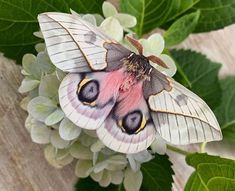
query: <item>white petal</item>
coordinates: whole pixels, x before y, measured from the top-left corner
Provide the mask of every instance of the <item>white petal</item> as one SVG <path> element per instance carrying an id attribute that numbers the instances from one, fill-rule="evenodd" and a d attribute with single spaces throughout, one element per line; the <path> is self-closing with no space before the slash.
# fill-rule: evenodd
<path id="1" fill-rule="evenodd" d="M 119 165 L 115 164 L 109 164 L 104 168 L 110 171 L 124 170 L 122 169 L 126 168 L 127 165 L 125 164 L 117 164 Z"/>
<path id="2" fill-rule="evenodd" d="M 40 96 L 33 98 L 28 104 L 27 109 L 30 115 L 31 115 L 36 119 L 40 121 L 44 122 L 44 121 L 52 112 L 56 110 L 57 107 L 55 102 L 54 102 L 48 98 Z"/>
<path id="3" fill-rule="evenodd" d="M 83 132 L 91 137 L 96 138 L 97 138 L 96 131 L 97 130 L 93 130 L 83 129 Z"/>
<path id="4" fill-rule="evenodd" d="M 137 23 L 137 21 L 135 17 L 131 15 L 122 13 L 119 13 L 114 16 L 120 23 L 123 28 L 130 28 L 134 27 Z"/>
<path id="5" fill-rule="evenodd" d="M 26 129 L 30 132 L 34 122 L 37 121 L 30 115 L 28 115 L 25 121 L 25 125 Z"/>
<path id="6" fill-rule="evenodd" d="M 108 162 L 112 164 L 127 164 L 127 160 L 125 155 L 120 155 L 122 154 L 118 155 L 114 155 L 108 158 Z"/>
<path id="7" fill-rule="evenodd" d="M 40 68 L 41 73 L 46 74 L 50 74 L 55 71 L 55 67 L 52 63 L 47 53 L 45 52 L 41 52 L 39 53 L 38 53 L 36 62 L 38 67 Z"/>
<path id="8" fill-rule="evenodd" d="M 124 175 L 123 171 L 114 171 L 110 172 L 111 174 L 111 183 L 116 184 L 114 185 L 118 185 L 122 183 L 124 176 Z"/>
<path id="9" fill-rule="evenodd" d="M 111 182 L 111 175 L 109 171 L 105 170 L 103 173 L 103 177 L 102 178 L 99 182 L 99 185 L 103 187 L 107 187 Z"/>
<path id="10" fill-rule="evenodd" d="M 93 159 L 92 160 L 94 166 L 97 162 L 99 154 L 98 152 L 94 152 L 93 155 Z"/>
<path id="11" fill-rule="evenodd" d="M 150 161 L 150 160 L 154 158 L 153 157 L 147 150 L 143 150 L 145 151 L 142 151 L 138 153 L 132 154 L 134 159 L 139 162 L 142 163 Z"/>
<path id="12" fill-rule="evenodd" d="M 49 163 L 53 166 L 57 168 L 61 168 L 66 165 L 67 165 L 73 161 L 73 158 L 69 153 L 64 151 L 65 150 L 59 150 L 55 148 L 51 145 L 49 145 L 44 149 L 44 153 L 45 157 Z"/>
<path id="13" fill-rule="evenodd" d="M 127 191 L 139 191 L 140 188 L 142 183 L 143 177 L 142 172 L 140 170 L 136 172 L 133 171 L 129 168 L 127 168 L 125 172 L 124 183 L 124 187 L 126 190 Z"/>
<path id="14" fill-rule="evenodd" d="M 106 146 L 101 142 L 103 141 L 98 140 L 93 144 L 91 146 L 91 151 L 94 152 L 98 152 L 103 148 Z"/>
<path id="15" fill-rule="evenodd" d="M 68 147 L 68 146 L 70 142 L 68 141 L 63 140 L 59 135 L 58 131 L 57 130 L 53 130 L 53 131 L 50 138 L 51 144 L 55 147 L 61 149 Z"/>
<path id="16" fill-rule="evenodd" d="M 91 178 L 95 181 L 98 182 L 102 179 L 103 173 L 103 171 L 101 171 L 97 173 L 93 172 L 90 174 Z"/>
<path id="17" fill-rule="evenodd" d="M 92 14 L 86 14 L 82 16 L 82 20 L 83 19 L 88 22 L 95 26 L 97 26 L 96 19 Z"/>
<path id="18" fill-rule="evenodd" d="M 151 65 L 158 70 L 164 74 L 171 77 L 174 76 L 175 72 L 176 74 L 177 69 L 175 64 L 172 58 L 169 56 L 165 54 L 162 54 L 159 56 L 160 60 L 161 58 L 163 62 L 166 63 L 167 67 L 168 65 L 168 68 L 164 68 L 154 63 L 152 63 L 150 62 Z"/>
<path id="19" fill-rule="evenodd" d="M 49 115 L 45 120 L 45 124 L 49 126 L 53 125 L 61 121 L 64 117 L 64 112 L 59 108 L 57 108 L 54 112 Z"/>
<path id="20" fill-rule="evenodd" d="M 148 41 L 145 39 L 140 39 L 139 41 L 143 47 L 143 54 L 144 56 L 148 56 L 152 55 L 151 48 L 151 46 L 150 46 Z"/>
<path id="21" fill-rule="evenodd" d="M 92 162 L 87 160 L 78 160 L 78 161 L 75 168 L 75 172 L 76 176 L 81 177 L 79 178 L 84 178 L 89 176 L 92 171 Z"/>
<path id="22" fill-rule="evenodd" d="M 80 143 L 77 140 L 77 142 L 73 144 L 70 148 L 70 153 L 74 158 L 88 160 L 92 160 L 93 156 L 93 154 L 89 149 L 89 148 L 84 146 Z"/>
<path id="23" fill-rule="evenodd" d="M 147 38 L 149 48 L 150 48 L 152 54 L 158 56 L 161 54 L 164 49 L 165 43 L 163 37 L 159 34 L 157 33 L 152 34 L 148 39 Z"/>
<path id="24" fill-rule="evenodd" d="M 20 93 L 25 93 L 30 91 L 34 89 L 39 85 L 40 81 L 32 79 L 28 77 L 25 77 L 22 81 L 20 86 L 18 90 Z"/>
<path id="25" fill-rule="evenodd" d="M 101 23 L 100 27 L 106 34 L 112 38 L 117 41 L 121 41 L 123 37 L 123 29 L 118 20 L 113 17 L 109 17 L 107 18 Z"/>
<path id="26" fill-rule="evenodd" d="M 105 1 L 102 6 L 103 15 L 107 18 L 108 17 L 115 16 L 113 15 L 117 14 L 117 11 L 115 7 L 110 3 Z"/>
<path id="27" fill-rule="evenodd" d="M 166 153 L 166 141 L 158 134 L 157 133 L 156 138 L 152 144 L 151 143 L 151 148 L 154 153 L 157 153 L 163 155 Z"/>
<path id="28" fill-rule="evenodd" d="M 140 163 L 135 160 L 133 156 L 134 155 L 128 154 L 127 153 L 127 158 L 129 162 L 131 169 L 136 172 L 137 171 L 140 169 Z"/>
<path id="29" fill-rule="evenodd" d="M 61 122 L 59 126 L 59 133 L 62 139 L 67 140 L 73 140 L 77 138 L 77 136 L 78 138 L 81 132 L 81 128 L 77 126 L 68 119 L 66 118 L 64 118 Z"/>
<path id="30" fill-rule="evenodd" d="M 42 123 L 38 121 L 33 121 L 32 125 L 30 129 L 30 133 L 32 141 L 39 144 L 46 144 L 50 142 L 50 138 L 52 131 L 52 130 Z"/>
<path id="31" fill-rule="evenodd" d="M 66 75 L 66 73 L 61 70 L 57 68 L 56 69 L 55 73 L 57 78 L 57 79 L 61 82 L 64 78 Z"/>
<path id="32" fill-rule="evenodd" d="M 52 99 L 57 100 L 58 95 L 58 91 L 60 83 L 60 82 L 55 75 L 47 75 L 43 77 L 42 76 L 41 82 L 39 86 L 39 95 L 42 96 L 47 97 Z"/>
<path id="33" fill-rule="evenodd" d="M 101 171 L 102 171 L 107 167 L 108 163 L 105 159 L 104 161 L 97 163 L 94 167 L 94 172 L 97 173 Z"/>
<path id="34" fill-rule="evenodd" d="M 22 61 L 23 69 L 29 74 L 33 75 L 34 78 L 40 80 L 41 74 L 41 72 L 39 68 L 37 67 L 36 62 L 36 57 L 32 54 L 25 54 L 22 59 Z"/>

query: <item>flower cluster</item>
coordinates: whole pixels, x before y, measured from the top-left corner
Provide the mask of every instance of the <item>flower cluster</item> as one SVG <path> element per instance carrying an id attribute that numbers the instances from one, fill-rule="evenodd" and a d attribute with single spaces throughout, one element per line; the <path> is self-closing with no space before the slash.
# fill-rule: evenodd
<path id="1" fill-rule="evenodd" d="M 21 72 L 25 76 L 18 91 L 27 95 L 21 102 L 21 107 L 28 111 L 28 116 L 25 122 L 25 126 L 30 133 L 33 142 L 46 145 L 44 151 L 45 157 L 52 166 L 60 168 L 70 163 L 74 160 L 77 160 L 75 169 L 75 173 L 78 177 L 83 178 L 90 176 L 93 180 L 99 182 L 100 186 L 107 187 L 110 183 L 119 184 L 123 183 L 126 190 L 139 190 L 142 182 L 142 174 L 140 170 L 141 163 L 147 162 L 153 158 L 156 151 L 161 154 L 165 153 L 166 145 L 162 138 L 158 135 L 151 146 L 151 150 L 146 150 L 136 154 L 124 154 L 115 152 L 106 147 L 97 137 L 95 131 L 85 130 L 73 124 L 64 114 L 60 107 L 58 97 L 58 88 L 62 80 L 66 74 L 54 66 L 51 62 L 47 53 L 44 42 L 34 46 L 38 53 L 37 56 L 30 54 L 26 54 L 23 58 L 23 68 Z M 128 45 L 124 39 L 126 33 L 132 33 L 130 28 L 136 25 L 136 18 L 130 15 L 118 13 L 114 6 L 104 1 L 103 8 L 104 18 L 99 15 L 83 15 L 82 18 L 91 23 L 100 27 L 107 34 L 126 46 Z M 158 34 L 154 34 L 147 39 L 140 40 L 144 48 L 144 55 L 154 54 L 162 58 L 168 65 L 170 69 L 157 68 L 171 76 L 175 71 L 175 67 L 174 63 L 169 56 L 160 53 L 164 50 L 164 39 Z M 41 32 L 36 32 L 35 35 L 42 38 Z M 70 11 L 76 15 L 75 11 Z M 135 184 L 131 184 L 134 180 Z"/>

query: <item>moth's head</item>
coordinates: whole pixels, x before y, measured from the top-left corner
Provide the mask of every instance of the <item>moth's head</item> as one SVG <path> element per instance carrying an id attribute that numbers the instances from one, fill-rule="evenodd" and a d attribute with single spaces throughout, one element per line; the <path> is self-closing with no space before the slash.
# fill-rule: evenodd
<path id="1" fill-rule="evenodd" d="M 154 55 L 152 55 L 145 57 L 143 54 L 143 47 L 139 41 L 135 39 L 130 37 L 131 36 L 126 36 L 127 40 L 137 49 L 139 54 L 138 57 L 139 55 L 144 62 L 145 60 L 145 58 L 148 62 L 149 65 L 149 61 L 150 61 L 161 66 L 165 68 L 169 68 L 168 67 L 164 62 L 163 60 L 162 60 L 158 57 Z"/>

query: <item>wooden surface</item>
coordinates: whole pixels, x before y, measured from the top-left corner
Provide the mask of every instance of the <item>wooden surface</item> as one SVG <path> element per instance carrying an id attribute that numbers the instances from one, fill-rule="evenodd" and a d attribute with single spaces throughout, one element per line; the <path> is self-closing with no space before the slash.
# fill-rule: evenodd
<path id="1" fill-rule="evenodd" d="M 22 78 L 21 76 L 19 67 L 15 65 L 13 61 L 8 60 L 1 55 L 0 58 L 0 191 L 71 191 L 75 182 L 76 178 L 74 174 L 74 163 L 60 170 L 54 168 L 48 164 L 44 158 L 42 146 L 32 143 L 29 135 L 24 126 L 24 121 L 26 117 L 26 113 L 20 108 L 19 103 L 22 97 L 17 91 L 19 85 Z M 235 31 L 235 24 L 222 30 L 203 34 L 192 35 L 178 47 L 185 48 L 190 48 L 194 50 L 202 52 L 207 55 L 211 59 L 219 62 L 223 64 L 223 66 L 220 74 L 223 76 L 233 74 L 235 73 L 235 43 L 233 42 Z M 184 162 L 184 157 L 174 153 L 170 152 L 169 153 L 171 160 L 174 164 L 175 174 L 175 183 L 173 187 L 174 190 L 178 191 L 182 190 L 185 183 L 192 169 L 186 166 Z M 215 144 L 208 148 L 210 153 L 218 153 L 223 156 L 230 157 L 234 157 L 235 155 L 234 151 L 229 153 L 230 148 L 222 150 L 220 144 Z M 191 146 L 190 149 L 195 149 L 197 146 Z"/>

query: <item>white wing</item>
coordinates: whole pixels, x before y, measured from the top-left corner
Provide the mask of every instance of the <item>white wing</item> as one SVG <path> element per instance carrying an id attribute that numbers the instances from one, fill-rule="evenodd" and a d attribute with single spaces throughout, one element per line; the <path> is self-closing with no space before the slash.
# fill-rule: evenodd
<path id="1" fill-rule="evenodd" d="M 217 140 L 221 140 L 222 136 L 220 128 L 218 123 L 213 113 L 206 103 L 200 98 L 195 94 L 187 89 L 183 86 L 178 83 L 171 78 L 169 78 L 162 74 L 158 74 L 158 76 L 152 77 L 155 84 L 155 94 L 152 94 L 154 90 L 150 90 L 152 95 L 149 94 L 148 101 L 150 110 L 152 110 L 151 115 L 158 132 L 166 140 L 174 144 L 185 144 L 201 142 L 205 142 Z M 154 88 L 154 84 L 150 87 Z"/>
<path id="2" fill-rule="evenodd" d="M 118 43 L 112 40 L 98 29 L 97 27 L 91 25 L 77 16 L 61 13 L 43 13 L 38 16 L 40 27 L 44 37 L 47 48 L 47 50 L 51 60 L 55 66 L 64 71 L 71 72 L 85 72 L 93 70 L 102 70 L 106 68 L 108 64 L 117 66 L 120 62 L 121 58 L 130 54 L 130 51 Z"/>

